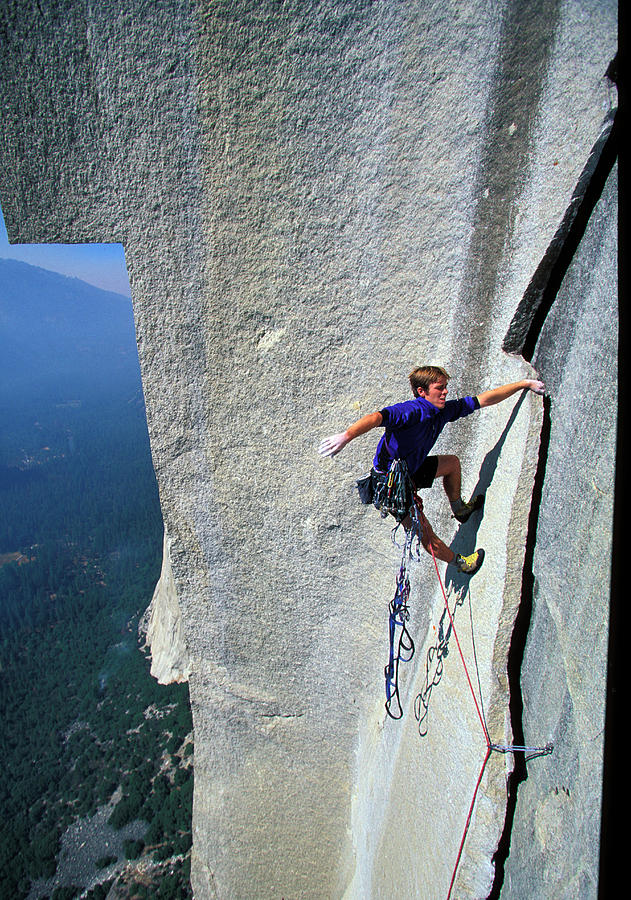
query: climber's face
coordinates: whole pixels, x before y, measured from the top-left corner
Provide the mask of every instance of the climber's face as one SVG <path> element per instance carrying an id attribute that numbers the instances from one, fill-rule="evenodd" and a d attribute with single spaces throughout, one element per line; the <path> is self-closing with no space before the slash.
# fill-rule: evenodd
<path id="1" fill-rule="evenodd" d="M 448 391 L 447 386 L 447 380 L 443 378 L 438 381 L 430 384 L 427 392 L 419 388 L 418 395 L 429 401 L 433 405 L 439 409 L 444 408 Z"/>

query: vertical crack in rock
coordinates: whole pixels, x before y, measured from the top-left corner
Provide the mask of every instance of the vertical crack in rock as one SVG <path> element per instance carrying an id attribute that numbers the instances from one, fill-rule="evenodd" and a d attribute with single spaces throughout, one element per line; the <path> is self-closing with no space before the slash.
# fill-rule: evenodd
<path id="1" fill-rule="evenodd" d="M 551 243 L 535 273 L 520 303 L 505 339 L 503 349 L 508 352 L 521 353 L 526 360 L 531 361 L 540 332 L 557 295 L 569 266 L 581 242 L 590 218 L 618 156 L 619 124 L 615 108 L 608 115 L 577 184 L 565 215 Z M 507 662 L 510 698 L 510 712 L 514 744 L 525 746 L 522 717 L 521 669 L 533 610 L 534 573 L 533 566 L 539 513 L 545 476 L 551 428 L 551 401 L 545 396 L 540 446 L 528 526 L 522 582 L 521 601 L 515 623 Z M 503 884 L 519 787 L 528 777 L 526 755 L 522 752 L 515 754 L 514 768 L 508 779 L 507 809 L 504 828 L 493 860 L 495 868 L 494 884 L 487 900 L 498 900 Z M 617 62 L 614 58 L 607 71 L 607 77 L 615 83 L 617 78 Z"/>
<path id="2" fill-rule="evenodd" d="M 476 204 L 471 241 L 468 250 L 466 272 L 462 280 L 463 290 L 455 323 L 455 344 L 467 349 L 470 370 L 482 370 L 482 360 L 487 357 L 494 297 L 503 262 L 514 232 L 518 199 L 526 182 L 531 164 L 533 136 L 543 97 L 550 58 L 560 19 L 560 0 L 517 0 L 507 6 L 498 55 L 499 60 L 485 125 L 486 137 L 476 175 L 475 192 Z"/>
<path id="3" fill-rule="evenodd" d="M 553 303 L 569 265 L 581 241 L 588 221 L 610 173 L 618 153 L 618 136 L 619 130 L 617 110 L 612 110 L 605 119 L 600 135 L 590 155 L 574 191 L 566 213 L 519 304 L 504 341 L 503 348 L 508 353 L 521 353 L 526 360 L 531 360 L 540 331 Z"/>
<path id="4" fill-rule="evenodd" d="M 534 585 L 534 555 L 536 543 L 536 535 L 547 461 L 551 426 L 550 399 L 544 396 L 543 407 L 543 419 L 538 459 L 528 524 L 527 539 L 522 579 L 521 601 L 515 621 L 507 663 L 510 701 L 509 705 L 514 745 L 526 746 L 522 723 L 523 705 L 521 690 L 521 671 L 532 614 Z M 514 754 L 514 767 L 508 779 L 507 809 L 504 828 L 493 861 L 495 865 L 494 883 L 488 900 L 498 900 L 503 882 L 505 865 L 510 849 L 510 841 L 519 787 L 528 777 L 525 754 L 520 752 Z"/>

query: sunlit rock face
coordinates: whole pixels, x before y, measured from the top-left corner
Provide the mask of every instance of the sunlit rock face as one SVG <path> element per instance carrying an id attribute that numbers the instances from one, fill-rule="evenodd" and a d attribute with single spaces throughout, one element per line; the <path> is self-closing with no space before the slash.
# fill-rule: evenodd
<path id="1" fill-rule="evenodd" d="M 151 601 L 140 628 L 145 637 L 145 645 L 151 649 L 151 674 L 162 684 L 187 681 L 191 672 L 189 655 L 184 635 L 182 617 L 170 560 L 170 541 L 165 531 L 163 545 L 162 571 Z"/>
<path id="2" fill-rule="evenodd" d="M 617 171 L 613 169 L 538 339 L 534 361 L 550 388 L 551 399 L 548 462 L 540 509 L 533 569 L 535 574 L 532 621 L 526 648 L 523 681 L 525 703 L 524 726 L 527 735 L 543 734 L 555 744 L 554 754 L 531 764 L 516 811 L 516 822 L 508 866 L 506 896 L 523 896 L 523 887 L 534 874 L 538 883 L 548 885 L 549 896 L 596 897 L 599 869 L 600 808 L 605 698 L 601 687 L 606 682 L 612 517 L 615 474 L 618 321 L 617 296 Z M 568 849 L 565 858 L 557 858 L 557 845 Z"/>
<path id="3" fill-rule="evenodd" d="M 430 702 L 426 737 L 419 734 L 413 711 L 444 603 L 429 556 L 412 566 L 411 627 L 417 654 L 401 671 L 402 721 L 385 716 L 382 675 L 388 652 L 387 609 L 400 559 L 385 522 L 358 502 L 353 481 L 370 467 L 375 438 L 359 438 L 333 461 L 318 459 L 318 440 L 363 414 L 408 396 L 407 372 L 422 361 L 445 365 L 452 396 L 472 393 L 531 374 L 530 364 L 501 348 L 520 302 L 570 203 L 572 193 L 616 95 L 604 72 L 615 52 L 615 4 L 604 2 L 323 2 L 315 4 L 264 2 L 88 4 L 68 1 L 63 15 L 22 2 L 4 6 L 6 92 L 0 136 L 0 198 L 12 241 L 122 241 L 128 261 L 151 440 L 170 552 L 151 613 L 168 637 L 155 652 L 161 671 L 188 674 L 195 725 L 193 886 L 197 898 L 446 897 L 487 744 L 454 640 Z M 488 556 L 456 615 L 457 634 L 483 703 L 492 742 L 511 743 L 507 656 L 522 590 L 522 573 L 543 416 L 542 400 L 531 394 L 476 414 L 444 431 L 436 450 L 462 456 L 465 492 L 486 489 L 486 513 L 457 528 L 439 486 L 424 496 L 428 519 L 456 550 L 485 547 Z M 570 453 L 562 428 L 582 421 L 576 405 L 594 364 L 569 347 L 567 318 L 579 343 L 591 317 L 612 322 L 613 274 L 602 258 L 606 280 L 577 265 L 570 275 L 573 305 L 555 306 L 534 360 L 550 383 L 552 428 L 541 511 L 551 523 L 559 493 L 585 529 L 593 509 L 562 484 L 584 484 L 584 453 Z M 604 704 L 604 666 L 595 671 L 581 652 L 576 624 L 559 630 L 568 613 L 567 541 L 536 545 L 538 602 L 521 681 L 536 685 L 544 656 L 555 694 L 524 697 L 530 742 L 557 742 L 569 703 L 593 704 L 594 735 Z M 595 896 L 593 852 L 598 840 L 599 792 L 581 790 L 560 809 L 554 752 L 520 794 L 504 892 L 545 896 L 548 871 L 580 860 L 585 896 Z M 493 753 L 485 768 L 452 896 L 487 897 L 494 877 L 493 856 L 504 825 L 510 755 Z M 588 751 L 593 780 L 600 780 L 599 738 L 569 726 L 563 733 L 562 765 Z M 534 826 L 543 865 L 526 868 Z M 611 494 L 594 498 L 602 523 L 611 514 Z M 615 418 L 615 390 L 599 399 L 609 421 Z M 606 640 L 606 603 L 596 613 L 599 640 Z M 608 557 L 610 533 L 603 527 L 599 552 Z M 605 202 L 600 213 L 610 228 L 614 208 Z M 587 577 L 577 561 L 571 583 Z M 447 577 L 454 592 L 466 585 Z"/>

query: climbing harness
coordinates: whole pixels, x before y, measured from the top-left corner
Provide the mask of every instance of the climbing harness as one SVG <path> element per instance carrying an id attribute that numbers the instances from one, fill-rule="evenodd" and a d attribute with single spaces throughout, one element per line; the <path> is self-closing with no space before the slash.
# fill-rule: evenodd
<path id="1" fill-rule="evenodd" d="M 530 747 L 495 743 L 491 741 L 486 721 L 476 651 L 470 597 L 469 604 L 474 663 L 477 676 L 478 695 L 476 694 L 455 626 L 454 618 L 457 608 L 462 606 L 468 593 L 468 588 L 447 594 L 440 573 L 432 544 L 430 539 L 427 543 L 432 556 L 445 607 L 439 623 L 437 644 L 428 650 L 424 687 L 415 698 L 414 711 L 422 738 L 427 734 L 427 717 L 431 690 L 439 683 L 443 673 L 444 659 L 448 653 L 450 637 L 454 637 L 471 695 L 485 739 L 486 750 L 468 811 L 447 895 L 450 900 L 479 789 L 490 757 L 493 752 L 505 753 L 524 753 L 525 761 L 553 753 L 553 744 L 549 743 L 542 747 Z M 410 588 L 407 563 L 413 556 L 413 540 L 417 540 L 417 552 L 422 532 L 430 527 L 424 515 L 422 500 L 413 492 L 412 527 L 407 531 L 395 596 L 390 605 L 390 659 L 385 669 L 386 679 L 386 711 L 391 718 L 400 719 L 403 713 L 399 698 L 398 677 L 398 662 L 411 660 L 414 653 L 414 645 L 406 624 L 409 619 L 408 603 Z M 445 631 L 445 614 L 449 623 Z M 401 628 L 397 644 L 397 630 Z M 451 609 L 449 600 L 452 596 L 453 600 Z"/>

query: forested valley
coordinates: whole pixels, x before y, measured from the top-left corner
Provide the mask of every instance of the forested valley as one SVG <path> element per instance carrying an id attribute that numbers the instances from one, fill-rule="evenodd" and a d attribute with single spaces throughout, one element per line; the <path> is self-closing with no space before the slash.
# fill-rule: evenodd
<path id="1" fill-rule="evenodd" d="M 111 306 L 125 301 L 71 279 L 49 278 L 45 272 L 21 264 L 19 289 L 12 291 L 10 278 L 0 281 L 0 300 L 3 325 L 0 347 L 0 741 L 5 774 L 0 783 L 0 897 L 63 900 L 74 897 L 104 898 L 114 884 L 118 897 L 190 898 L 189 884 L 193 771 L 192 727 L 187 685 L 160 686 L 149 674 L 149 660 L 138 630 L 161 570 L 162 521 L 150 453 L 138 365 L 130 343 L 131 309 L 116 312 L 125 335 L 112 325 Z M 74 332 L 63 354 L 63 367 L 54 364 L 62 342 L 58 335 L 77 326 L 76 304 L 93 304 L 80 333 Z M 40 329 L 42 310 L 56 321 L 29 354 L 28 332 Z M 37 329 L 24 313 L 24 290 L 38 292 Z M 105 337 L 100 308 L 111 326 Z M 55 307 L 60 284 L 66 293 Z M 25 333 L 16 336 L 21 314 Z"/>

